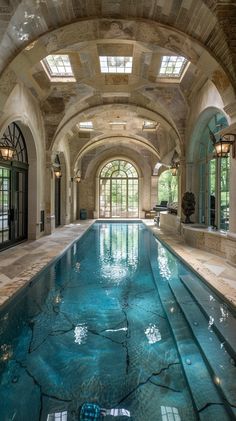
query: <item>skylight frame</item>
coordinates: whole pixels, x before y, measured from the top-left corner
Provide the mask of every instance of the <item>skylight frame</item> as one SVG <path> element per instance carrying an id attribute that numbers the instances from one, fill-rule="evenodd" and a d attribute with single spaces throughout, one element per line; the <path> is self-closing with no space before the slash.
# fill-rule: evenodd
<path id="1" fill-rule="evenodd" d="M 162 78 L 173 79 L 179 79 L 181 78 L 188 63 L 187 59 L 185 57 L 176 55 L 164 55 L 162 58 L 161 65 L 159 71 L 158 77 Z"/>
<path id="2" fill-rule="evenodd" d="M 48 75 L 51 80 L 54 79 L 71 79 L 75 80 L 75 77 L 72 68 L 69 55 L 65 54 L 52 54 L 44 58 L 41 62 Z"/>
<path id="3" fill-rule="evenodd" d="M 133 57 L 131 56 L 99 56 L 100 67 L 101 73 L 116 74 L 130 74 L 132 73 L 133 61 Z"/>

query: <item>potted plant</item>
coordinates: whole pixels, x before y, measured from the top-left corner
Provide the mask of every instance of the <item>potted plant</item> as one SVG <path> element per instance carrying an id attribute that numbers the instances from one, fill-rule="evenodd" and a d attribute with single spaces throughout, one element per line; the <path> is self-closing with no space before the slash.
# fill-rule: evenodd
<path id="1" fill-rule="evenodd" d="M 185 224 L 192 223 L 191 219 L 190 221 L 190 217 L 195 211 L 195 197 L 193 193 L 191 192 L 185 192 L 183 196 L 181 205 L 182 207 L 183 212 L 186 218 L 185 219 Z"/>

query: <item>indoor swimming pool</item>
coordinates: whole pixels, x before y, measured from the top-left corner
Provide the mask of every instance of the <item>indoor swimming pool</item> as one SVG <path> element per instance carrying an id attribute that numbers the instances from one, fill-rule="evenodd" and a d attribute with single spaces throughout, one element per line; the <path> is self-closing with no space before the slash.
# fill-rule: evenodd
<path id="1" fill-rule="evenodd" d="M 57 420 L 78 420 L 79 408 L 86 402 L 98 403 L 103 408 L 123 408 L 130 412 L 131 418 L 106 416 L 104 420 L 163 421 L 189 421 L 196 420 L 221 421 L 234 419 L 236 412 L 236 390 L 235 343 L 230 334 L 236 320 L 226 305 L 194 274 L 154 237 L 147 227 L 141 222 L 109 222 L 103 221 L 94 223 L 83 236 L 66 251 L 63 256 L 45 269 L 22 291 L 1 310 L 0 317 L 1 342 L 0 347 L 0 421 L 42 421 L 51 420 L 49 414 L 59 413 Z"/>

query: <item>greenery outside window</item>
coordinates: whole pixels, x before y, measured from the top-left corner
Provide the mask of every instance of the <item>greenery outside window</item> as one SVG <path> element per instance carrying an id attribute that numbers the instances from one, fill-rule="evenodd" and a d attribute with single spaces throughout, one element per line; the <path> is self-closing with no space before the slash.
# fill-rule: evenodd
<path id="1" fill-rule="evenodd" d="M 138 173 L 132 164 L 124 160 L 113 160 L 104 166 L 100 174 L 100 217 L 116 218 L 123 217 L 138 217 L 139 186 Z"/>
<path id="2" fill-rule="evenodd" d="M 178 177 L 173 177 L 171 173 L 171 170 L 167 170 L 160 174 L 158 185 L 158 203 L 161 203 L 161 201 L 168 201 L 169 204 L 178 201 Z"/>

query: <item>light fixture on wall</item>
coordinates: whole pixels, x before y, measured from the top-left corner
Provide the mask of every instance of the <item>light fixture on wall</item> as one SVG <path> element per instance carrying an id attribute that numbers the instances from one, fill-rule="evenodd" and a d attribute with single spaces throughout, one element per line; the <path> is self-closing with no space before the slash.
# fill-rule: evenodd
<path id="1" fill-rule="evenodd" d="M 233 145 L 235 141 L 235 137 L 236 137 L 234 134 L 226 134 L 222 136 L 221 136 L 219 140 L 215 142 L 214 146 L 216 153 L 217 157 L 227 157 L 230 151 L 230 150 L 231 145 Z"/>
<path id="2" fill-rule="evenodd" d="M 54 173 L 56 178 L 60 178 L 62 176 L 61 169 L 59 168 L 54 168 Z"/>
<path id="3" fill-rule="evenodd" d="M 79 170 L 78 169 L 74 178 L 75 181 L 79 183 L 81 180 L 81 171 Z"/>
<path id="4" fill-rule="evenodd" d="M 174 150 L 174 151 L 171 162 L 170 168 L 172 176 L 177 176 L 179 165 L 180 167 L 179 156 L 176 150 Z"/>
<path id="5" fill-rule="evenodd" d="M 172 176 L 177 176 L 177 172 L 179 167 L 179 162 L 172 162 L 170 168 Z"/>
<path id="6" fill-rule="evenodd" d="M 217 141 L 217 138 L 214 133 L 210 130 L 209 129 L 209 133 L 211 141 L 216 153 L 216 156 L 220 158 L 223 157 L 227 157 L 230 151 L 230 146 L 234 144 L 236 137 L 236 135 L 235 134 L 227 133 L 223 135 L 220 135 L 219 139 Z"/>
<path id="7" fill-rule="evenodd" d="M 0 158 L 6 161 L 11 161 L 13 160 L 13 156 L 15 152 L 15 147 L 14 149 L 11 145 L 10 147 L 9 140 L 5 137 L 3 137 L 0 141 Z"/>
<path id="8" fill-rule="evenodd" d="M 60 178 L 62 175 L 61 169 L 60 162 L 58 154 L 57 154 L 54 161 L 53 168 L 54 173 L 56 178 Z"/>

